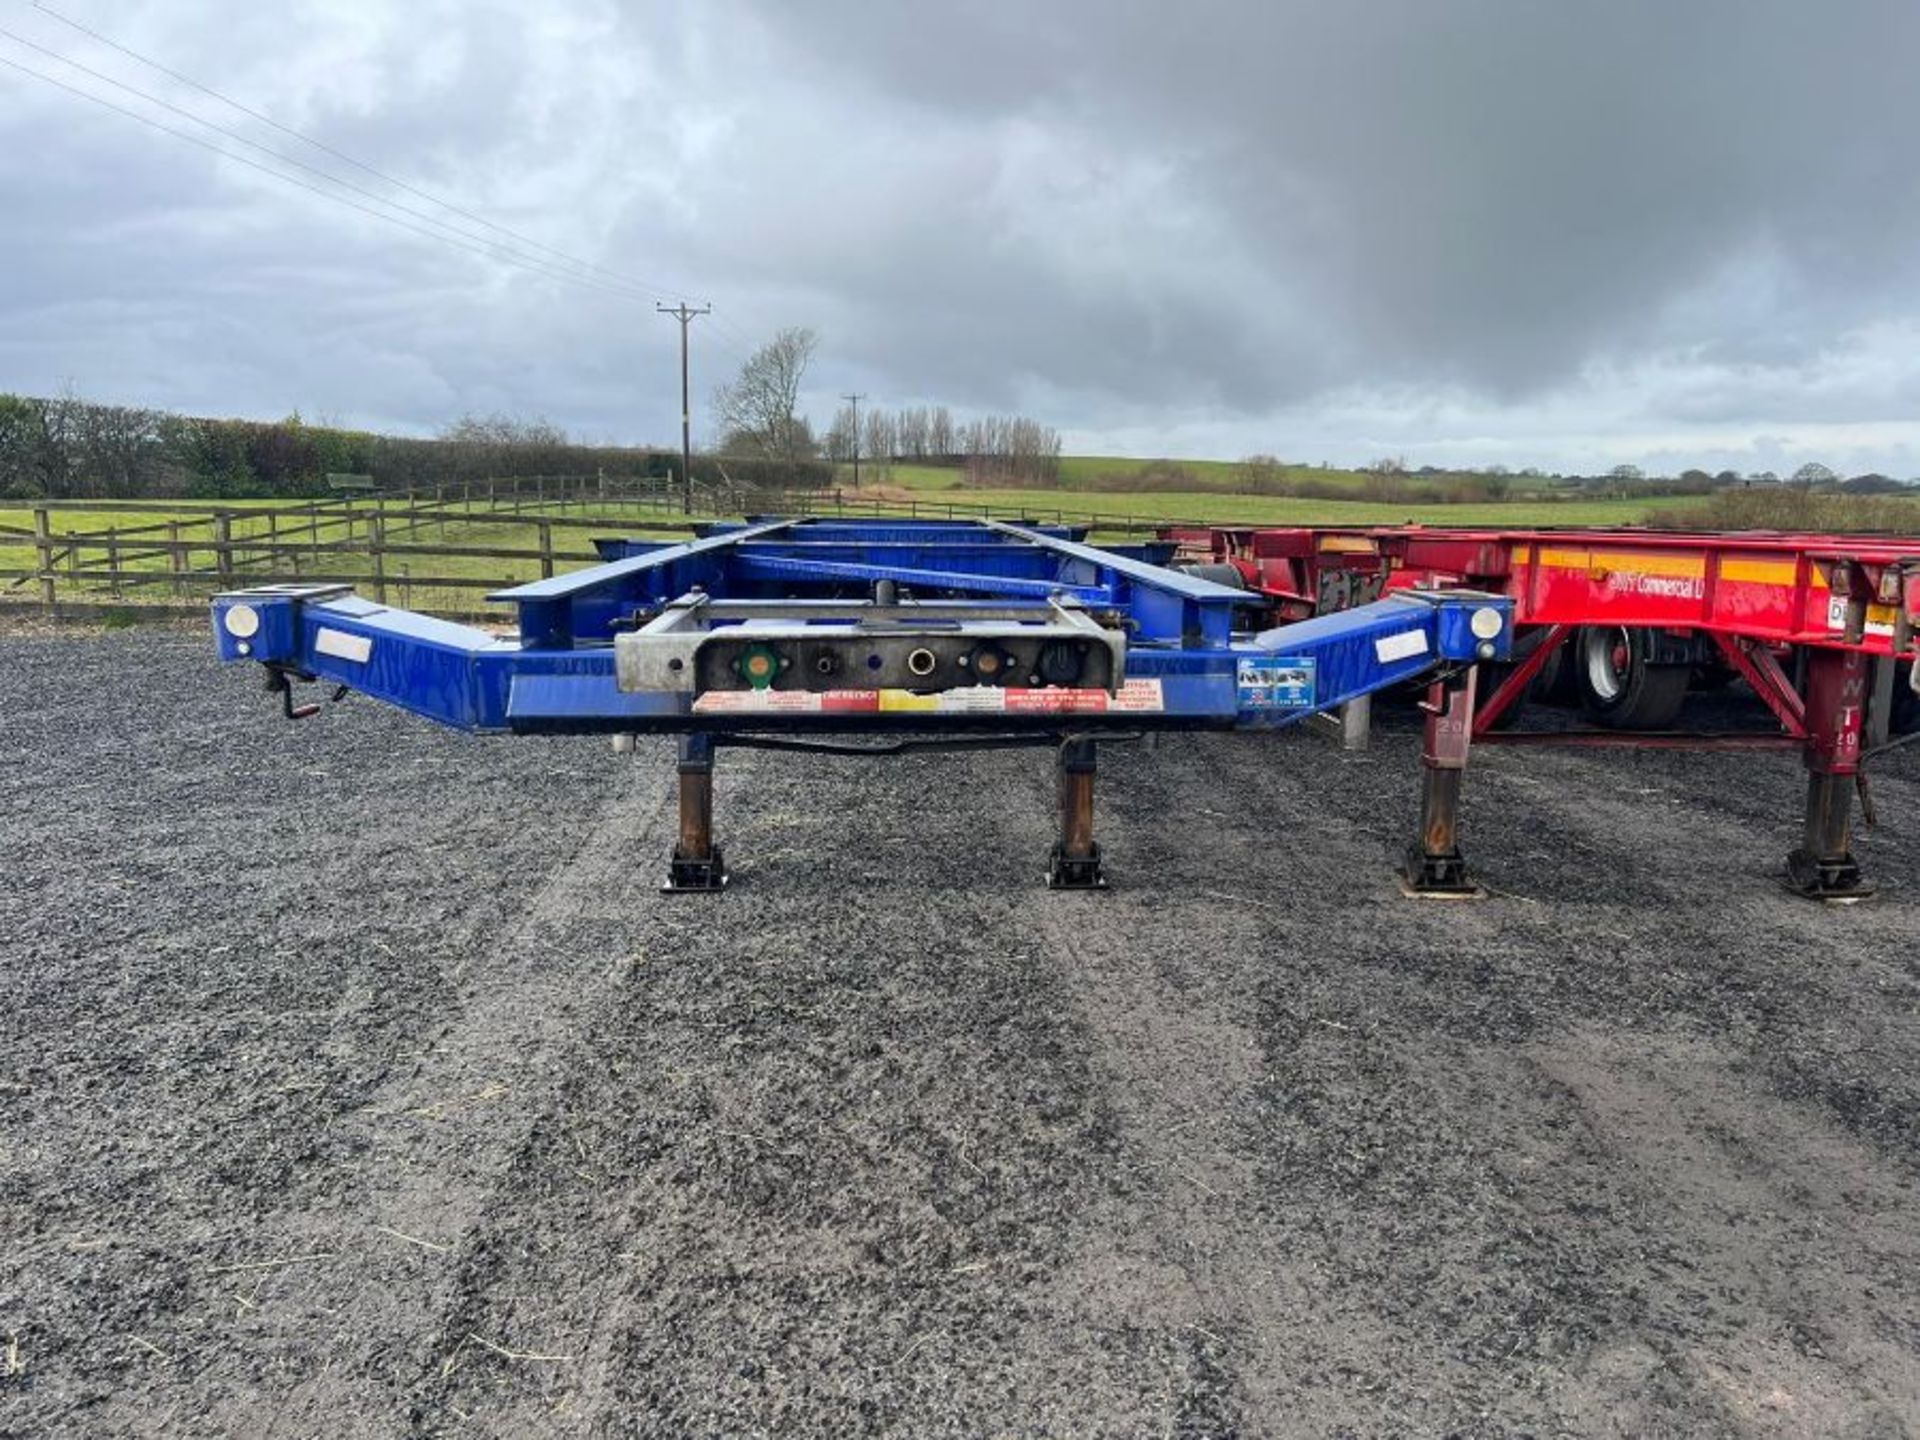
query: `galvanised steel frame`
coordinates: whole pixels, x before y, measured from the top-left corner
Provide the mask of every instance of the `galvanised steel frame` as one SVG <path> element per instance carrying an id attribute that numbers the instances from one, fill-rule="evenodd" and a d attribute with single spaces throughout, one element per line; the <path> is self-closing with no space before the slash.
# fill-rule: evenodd
<path id="1" fill-rule="evenodd" d="M 337 586 L 270 585 L 215 596 L 212 619 L 222 659 L 261 663 L 291 718 L 317 708 L 293 704 L 292 684 L 311 680 L 358 692 L 456 728 L 482 732 L 680 734 L 681 827 L 667 888 L 719 889 L 727 875 L 711 833 L 713 755 L 719 744 L 887 753 L 804 738 L 890 732 L 951 745 L 1055 744 L 1060 754 L 1061 830 L 1049 874 L 1057 888 L 1096 888 L 1104 883 L 1091 823 L 1095 741 L 1155 729 L 1275 729 L 1391 685 L 1435 675 L 1438 703 L 1471 690 L 1473 665 L 1509 655 L 1512 602 L 1466 591 L 1408 593 L 1273 629 L 1247 625 L 1249 593 L 1165 567 L 1173 546 L 1091 547 L 1072 530 L 991 523 L 768 519 L 710 527 L 688 542 L 597 540 L 603 564 L 497 593 L 518 612 L 515 631 L 501 635 L 376 604 Z M 1429 754 L 1427 817 L 1409 881 L 1415 889 L 1465 890 L 1453 821 L 1460 760 Z"/>
<path id="2" fill-rule="evenodd" d="M 1758 532 L 1672 532 L 1606 528 L 1470 529 L 1411 526 L 1180 529 L 1165 532 L 1187 558 L 1207 562 L 1263 595 L 1271 619 L 1330 613 L 1411 587 L 1466 586 L 1504 595 L 1514 603 L 1517 662 L 1471 714 L 1471 735 L 1484 740 L 1751 747 L 1768 739 L 1803 749 L 1809 778 L 1802 842 L 1787 858 L 1790 885 L 1813 899 L 1851 900 L 1871 892 L 1850 849 L 1850 797 L 1862 778 L 1872 720 L 1885 721 L 1891 691 L 1870 697 L 1869 663 L 1911 658 L 1920 603 L 1920 540 L 1886 536 Z M 1780 723 L 1780 736 L 1692 736 L 1683 734 L 1501 733 L 1494 729 L 1569 636 L 1584 627 L 1645 631 L 1680 664 L 1715 655 L 1747 682 Z M 1799 682 L 1779 663 L 1781 653 L 1799 658 Z"/>

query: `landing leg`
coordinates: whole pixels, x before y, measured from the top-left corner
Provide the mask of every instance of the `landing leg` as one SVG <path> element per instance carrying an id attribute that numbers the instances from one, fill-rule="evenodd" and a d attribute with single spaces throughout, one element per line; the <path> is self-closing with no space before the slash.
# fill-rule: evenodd
<path id="1" fill-rule="evenodd" d="M 1822 649 L 1807 651 L 1806 711 L 1809 735 L 1806 756 L 1809 778 L 1802 846 L 1788 855 L 1788 887 L 1810 898 L 1840 902 L 1859 900 L 1873 893 L 1850 849 L 1850 811 L 1859 765 L 1863 721 L 1867 697 L 1868 658 L 1857 652 Z"/>
<path id="2" fill-rule="evenodd" d="M 690 734 L 681 737 L 678 767 L 679 798 L 678 837 L 663 890 L 669 893 L 717 892 L 725 888 L 728 878 L 720 851 L 712 839 L 712 789 L 715 743 L 710 735 Z"/>
<path id="3" fill-rule="evenodd" d="M 1459 799 L 1473 728 L 1476 669 L 1472 668 L 1432 684 L 1423 707 L 1427 711 L 1422 752 L 1423 774 L 1420 841 L 1409 848 L 1402 873 L 1404 891 L 1411 896 L 1426 898 L 1479 898 L 1485 893 L 1470 880 L 1458 844 Z"/>
<path id="4" fill-rule="evenodd" d="M 1047 883 L 1054 889 L 1105 889 L 1107 884 L 1102 871 L 1099 847 L 1093 838 L 1093 805 L 1097 747 L 1092 740 L 1078 737 L 1064 741 L 1058 749 L 1060 836 L 1052 850 Z"/>

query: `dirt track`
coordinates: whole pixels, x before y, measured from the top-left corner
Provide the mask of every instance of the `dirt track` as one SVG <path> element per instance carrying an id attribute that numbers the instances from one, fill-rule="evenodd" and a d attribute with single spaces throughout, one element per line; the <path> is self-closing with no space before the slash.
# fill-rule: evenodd
<path id="1" fill-rule="evenodd" d="M 1920 761 L 1902 755 L 1876 785 L 1885 823 L 1859 847 L 1884 894 L 1849 911 L 1807 906 L 1771 882 L 1794 831 L 1802 775 L 1791 757 L 1483 750 L 1468 781 L 1468 853 L 1499 896 L 1476 906 L 1404 901 L 1383 858 L 1413 826 L 1415 734 L 1402 720 L 1356 758 L 1304 736 L 1186 738 L 1107 753 L 1099 803 L 1115 891 L 1085 898 L 1042 891 L 1052 776 L 1034 754 L 851 762 L 723 753 L 718 810 L 738 886 L 719 902 L 657 895 L 672 780 L 662 747 L 619 761 L 598 741 L 468 740 L 361 701 L 294 727 L 196 635 L 0 636 L 0 1428 L 7 1435 L 1899 1435 L 1920 1432 Z"/>

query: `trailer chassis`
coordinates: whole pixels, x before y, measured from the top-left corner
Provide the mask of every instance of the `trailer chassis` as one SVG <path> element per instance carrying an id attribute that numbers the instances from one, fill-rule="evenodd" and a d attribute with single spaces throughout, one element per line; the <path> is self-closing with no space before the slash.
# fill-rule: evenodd
<path id="1" fill-rule="evenodd" d="M 1433 586 L 1466 586 L 1506 596 L 1515 602 L 1516 658 L 1477 707 L 1469 738 L 1491 743 L 1605 744 L 1724 749 L 1801 749 L 1809 773 L 1801 842 L 1786 858 L 1787 885 L 1807 898 L 1848 903 L 1873 893 L 1850 846 L 1852 801 L 1865 784 L 1863 764 L 1886 742 L 1892 664 L 1913 658 L 1915 617 L 1920 615 L 1920 540 L 1854 535 L 1665 532 L 1627 529 L 1438 529 L 1412 526 L 1181 529 L 1164 534 L 1211 574 L 1230 575 L 1263 597 L 1271 618 L 1335 612 L 1373 597 Z M 1775 735 L 1613 729 L 1539 732 L 1500 729 L 1552 658 L 1565 653 L 1576 635 L 1600 627 L 1636 632 L 1675 666 L 1713 656 L 1746 681 L 1780 726 Z M 1780 662 L 1781 654 L 1797 657 L 1798 681 Z"/>
<path id="2" fill-rule="evenodd" d="M 876 755 L 911 747 L 1051 746 L 1059 782 L 1058 833 L 1047 862 L 1050 887 L 1103 889 L 1105 860 L 1093 832 L 1098 743 L 1159 730 L 1276 730 L 1380 689 L 1425 679 L 1447 698 L 1448 734 L 1470 727 L 1474 666 L 1509 655 L 1512 601 L 1462 589 L 1391 595 L 1338 613 L 1274 627 L 1247 623 L 1249 594 L 1165 567 L 1172 546 L 1095 548 L 1071 530 L 974 522 L 907 522 L 774 518 L 710 527 L 687 543 L 601 539 L 602 565 L 501 591 L 492 598 L 516 607 L 517 627 L 498 634 L 372 603 L 339 586 L 270 585 L 216 595 L 211 616 L 221 658 L 263 665 L 290 718 L 311 712 L 293 702 L 293 685 L 312 681 L 363 694 L 455 728 L 486 733 L 678 734 L 678 833 L 663 885 L 672 893 L 717 893 L 730 877 L 713 829 L 716 752 L 730 746 Z M 1407 874 L 1413 893 L 1459 893 L 1466 884 L 1455 831 L 1463 747 L 1433 748 L 1424 765 L 1423 829 Z M 847 736 L 879 736 L 890 743 L 847 743 Z"/>

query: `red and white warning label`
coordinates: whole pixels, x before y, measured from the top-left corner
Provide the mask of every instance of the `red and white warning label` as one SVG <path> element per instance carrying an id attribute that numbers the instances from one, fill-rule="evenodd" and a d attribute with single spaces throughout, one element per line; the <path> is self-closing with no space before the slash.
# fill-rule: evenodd
<path id="1" fill-rule="evenodd" d="M 1158 678 L 1127 680 L 1116 695 L 1099 689 L 1052 687 L 1028 689 L 1017 688 L 965 687 L 925 694 L 901 689 L 844 690 L 821 692 L 769 690 L 709 691 L 694 699 L 694 714 L 771 714 L 817 713 L 1046 714 L 1153 713 L 1164 711 L 1162 683 Z"/>

